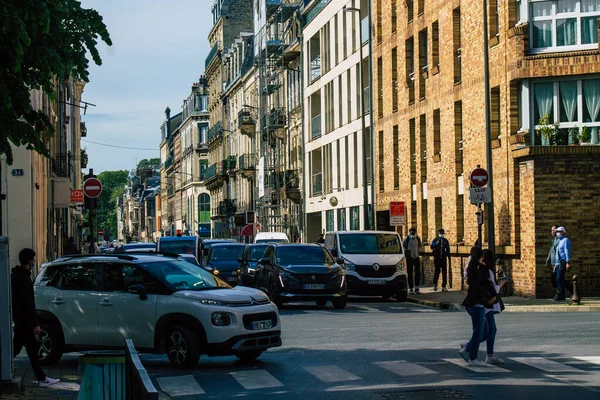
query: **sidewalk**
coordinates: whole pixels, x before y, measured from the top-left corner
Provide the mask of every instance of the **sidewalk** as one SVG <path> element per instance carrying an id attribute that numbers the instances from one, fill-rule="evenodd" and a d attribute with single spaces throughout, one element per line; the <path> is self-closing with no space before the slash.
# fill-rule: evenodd
<path id="1" fill-rule="evenodd" d="M 600 298 L 582 298 L 580 305 L 571 304 L 568 300 L 564 302 L 554 302 L 550 299 L 533 299 L 514 296 L 502 298 L 505 305 L 505 312 L 600 312 Z M 459 290 L 451 290 L 442 293 L 440 288 L 437 292 L 433 292 L 433 287 L 425 287 L 420 289 L 421 295 L 409 295 L 407 302 L 414 303 L 446 310 L 463 310 L 461 304 L 466 296 L 466 290 L 462 292 Z"/>

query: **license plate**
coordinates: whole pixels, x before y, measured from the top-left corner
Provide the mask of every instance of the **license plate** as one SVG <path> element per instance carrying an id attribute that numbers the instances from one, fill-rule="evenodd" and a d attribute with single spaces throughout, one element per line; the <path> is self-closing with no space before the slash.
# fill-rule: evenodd
<path id="1" fill-rule="evenodd" d="M 323 284 L 304 284 L 303 287 L 303 289 L 314 290 L 320 290 L 325 288 L 325 285 Z"/>
<path id="2" fill-rule="evenodd" d="M 386 281 L 384 280 L 369 280 L 366 282 L 370 285 L 385 285 L 386 283 Z"/>
<path id="3" fill-rule="evenodd" d="M 227 280 L 229 282 L 236 282 L 238 279 L 235 277 L 228 277 Z"/>
<path id="4" fill-rule="evenodd" d="M 263 320 L 261 321 L 257 321 L 253 322 L 253 330 L 257 330 L 270 329 L 272 328 L 272 320 Z"/>

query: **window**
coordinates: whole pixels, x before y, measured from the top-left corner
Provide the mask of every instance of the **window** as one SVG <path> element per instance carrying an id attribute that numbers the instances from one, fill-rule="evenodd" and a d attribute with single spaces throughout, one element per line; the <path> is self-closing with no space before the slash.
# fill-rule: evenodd
<path id="1" fill-rule="evenodd" d="M 310 96 L 310 101 L 311 119 L 310 123 L 311 129 L 311 141 L 321 136 L 322 131 L 321 122 L 321 91 L 319 90 Z"/>
<path id="2" fill-rule="evenodd" d="M 494 140 L 499 139 L 501 134 L 500 109 L 500 87 L 498 86 L 491 89 L 490 97 L 491 103 L 490 102 L 491 130 L 491 139 Z"/>
<path id="3" fill-rule="evenodd" d="M 418 0 L 418 15 L 420 16 L 424 14 L 425 2 L 425 0 Z"/>
<path id="4" fill-rule="evenodd" d="M 356 118 L 360 118 L 362 114 L 361 115 L 361 111 L 366 105 L 366 98 L 363 104 L 363 97 L 361 92 L 364 90 L 362 86 L 361 75 L 361 70 L 364 64 L 360 63 L 355 66 L 355 81 L 356 93 L 355 91 L 356 96 L 355 100 L 356 112 Z"/>
<path id="5" fill-rule="evenodd" d="M 351 69 L 346 70 L 346 83 L 347 89 L 346 93 L 347 105 L 347 123 L 350 123 L 352 120 L 352 113 L 353 105 L 352 98 Z"/>
<path id="6" fill-rule="evenodd" d="M 406 0 L 407 14 L 407 22 L 410 23 L 413 21 L 414 17 L 414 0 Z"/>
<path id="7" fill-rule="evenodd" d="M 318 33 L 310 39 L 308 46 L 309 46 L 309 52 L 310 68 L 308 72 L 309 73 L 308 82 L 313 82 L 321 76 L 321 57 L 320 50 L 321 50 L 319 34 Z"/>
<path id="8" fill-rule="evenodd" d="M 392 33 L 396 33 L 397 29 L 397 0 L 392 0 L 391 9 L 391 29 Z M 381 11 L 380 14 L 378 15 L 381 15 Z"/>
<path id="9" fill-rule="evenodd" d="M 338 191 L 342 188 L 341 181 L 341 163 L 340 142 L 341 138 L 336 141 L 336 180 L 336 188 Z"/>
<path id="10" fill-rule="evenodd" d="M 349 135 L 344 138 L 343 137 L 344 143 L 344 148 L 345 180 L 345 189 L 348 190 L 350 186 L 349 181 L 350 183 L 349 174 L 350 165 L 349 158 Z"/>
<path id="11" fill-rule="evenodd" d="M 96 284 L 96 264 L 75 264 L 73 265 L 67 265 L 62 268 L 60 279 L 57 286 L 61 289 L 66 290 L 93 291 L 97 289 Z"/>
<path id="12" fill-rule="evenodd" d="M 364 88 L 362 90 L 363 95 L 364 99 L 364 109 L 365 115 L 370 113 L 370 108 L 371 104 L 370 103 L 371 99 L 369 83 L 370 79 L 369 80 L 370 68 L 371 68 L 370 63 L 370 57 L 367 56 L 366 58 L 362 60 L 361 67 L 361 71 L 363 79 L 364 84 Z M 360 77 L 357 75 L 357 82 L 361 82 L 360 81 Z M 382 92 L 380 91 L 378 96 L 382 96 Z M 359 83 L 359 87 L 363 87 Z"/>
<path id="13" fill-rule="evenodd" d="M 493 38 L 499 34 L 499 25 L 498 4 L 498 0 L 489 0 L 488 7 L 488 30 L 489 38 Z"/>
<path id="14" fill-rule="evenodd" d="M 322 148 L 314 149 L 311 153 L 311 196 L 318 196 L 322 195 L 323 191 L 323 179 L 322 156 Z"/>
<path id="15" fill-rule="evenodd" d="M 540 1 L 531 3 L 530 22 L 530 38 L 531 48 L 535 50 L 564 51 L 585 48 L 593 49 L 597 48 L 598 38 L 598 30 L 596 22 L 600 15 L 600 2 L 596 0 L 553 0 L 551 1 Z"/>
<path id="16" fill-rule="evenodd" d="M 324 182 L 324 189 L 323 187 L 325 193 L 331 193 L 333 188 L 333 171 L 332 148 L 332 144 L 330 143 L 322 147 L 323 151 L 324 169 L 323 167 L 325 177 Z"/>
<path id="17" fill-rule="evenodd" d="M 414 58 L 414 37 L 411 37 L 405 41 L 405 54 L 406 76 L 406 80 L 409 92 L 408 95 L 409 105 L 415 102 L 415 76 L 414 65 L 415 67 Z"/>
<path id="18" fill-rule="evenodd" d="M 332 132 L 335 128 L 335 116 L 334 87 L 334 80 L 325 85 L 324 89 L 325 99 L 325 134 Z"/>
<path id="19" fill-rule="evenodd" d="M 398 89 L 398 58 L 397 49 L 396 47 L 392 49 L 391 56 L 392 72 L 391 70 L 392 76 L 392 83 L 391 81 L 392 89 L 392 109 L 395 113 L 398 109 L 398 95 L 399 97 Z M 379 96 L 382 97 L 384 96 Z"/>
<path id="20" fill-rule="evenodd" d="M 532 144 L 538 145 L 557 144 L 569 144 L 573 142 L 573 138 L 581 137 L 582 133 L 587 132 L 592 139 L 592 143 L 597 143 L 598 131 L 600 127 L 600 79 L 585 79 L 583 80 L 567 80 L 551 82 L 537 82 L 532 85 L 533 97 L 529 106 L 533 108 L 530 113 L 535 117 L 531 123 L 531 131 L 535 133 L 532 138 Z M 555 121 L 559 122 L 558 133 L 555 138 L 543 138 L 539 131 L 540 120 L 544 119 L 548 114 L 548 123 L 552 125 Z"/>
<path id="21" fill-rule="evenodd" d="M 440 113 L 440 109 L 437 109 L 433 111 L 434 138 L 434 157 L 441 154 L 441 128 Z"/>
<path id="22" fill-rule="evenodd" d="M 385 189 L 385 185 L 384 158 L 384 132 L 379 130 L 378 145 L 378 155 L 379 161 L 378 165 L 379 169 L 379 191 L 384 193 Z"/>
<path id="23" fill-rule="evenodd" d="M 427 143 L 426 120 L 426 115 L 424 114 L 420 116 L 420 154 L 421 176 L 421 181 L 426 183 L 427 179 Z"/>
<path id="24" fill-rule="evenodd" d="M 436 21 L 432 24 L 432 68 L 436 68 L 436 66 L 439 70 L 439 23 L 440 22 Z"/>
<path id="25" fill-rule="evenodd" d="M 337 229 L 338 231 L 342 231 L 347 229 L 346 220 L 346 208 L 342 208 L 337 210 Z"/>
<path id="26" fill-rule="evenodd" d="M 202 147 L 206 145 L 208 141 L 207 139 L 208 133 L 208 124 L 206 123 L 199 123 L 198 126 L 198 143 L 200 147 Z"/>
<path id="27" fill-rule="evenodd" d="M 343 11 L 342 12 L 342 34 L 340 37 L 345 39 L 348 35 L 347 19 L 351 17 L 350 13 Z M 344 60 L 347 58 L 348 50 L 347 52 L 348 46 L 349 44 L 347 40 L 344 40 L 342 45 L 343 53 L 343 58 Z"/>
<path id="28" fill-rule="evenodd" d="M 329 71 L 331 66 L 330 59 L 331 50 L 330 41 L 330 21 L 323 26 L 324 27 L 320 30 L 322 39 L 323 69 L 323 74 Z"/>
<path id="29" fill-rule="evenodd" d="M 337 66 L 339 62 L 339 41 L 340 43 L 339 36 L 339 28 L 338 19 L 338 15 L 337 13 L 334 17 L 334 29 L 333 27 L 334 35 L 334 66 Z"/>
<path id="30" fill-rule="evenodd" d="M 359 184 L 358 183 L 358 139 L 357 141 L 358 136 L 357 132 L 353 132 L 353 154 L 354 176 L 354 188 L 358 188 Z"/>
<path id="31" fill-rule="evenodd" d="M 383 108 L 384 101 L 383 100 L 383 66 L 382 57 L 379 57 L 377 61 L 377 69 L 378 89 L 377 94 L 378 114 L 378 118 L 383 118 L 384 111 Z"/>
<path id="32" fill-rule="evenodd" d="M 122 264 L 106 264 L 103 266 L 104 272 L 104 291 L 111 292 L 116 292 L 127 293 L 130 286 L 136 284 L 143 284 L 148 294 L 158 294 L 166 292 L 162 284 L 142 269 L 134 265 Z"/>
<path id="33" fill-rule="evenodd" d="M 382 18 L 383 20 L 382 13 L 382 6 L 381 4 L 382 0 L 377 0 L 376 14 L 377 22 L 376 30 L 377 34 L 377 43 L 380 44 L 382 43 Z"/>
<path id="34" fill-rule="evenodd" d="M 358 36 L 356 18 L 355 13 L 350 13 L 352 35 L 351 33 L 352 42 L 351 40 L 352 45 L 352 49 L 351 53 L 353 53 L 357 51 L 357 34 Z M 356 7 L 355 0 L 353 0 L 352 3 L 352 7 Z"/>
<path id="35" fill-rule="evenodd" d="M 360 230 L 360 207 L 356 206 L 357 207 L 351 207 L 350 210 L 350 230 Z"/>
<path id="36" fill-rule="evenodd" d="M 400 164 L 399 157 L 399 139 L 398 137 L 399 133 L 398 129 L 398 125 L 393 125 L 393 157 L 394 179 L 394 190 L 399 190 L 399 185 L 400 169 L 399 162 Z"/>
<path id="37" fill-rule="evenodd" d="M 428 208 L 427 199 L 423 199 L 421 202 L 421 224 L 422 240 L 425 244 L 428 240 Z"/>
<path id="38" fill-rule="evenodd" d="M 454 84 L 461 82 L 462 78 L 462 69 L 461 58 L 462 54 L 461 41 L 461 16 L 460 7 L 453 10 L 453 40 L 454 80 Z"/>
<path id="39" fill-rule="evenodd" d="M 419 32 L 419 97 L 421 100 L 425 98 L 426 94 L 426 86 L 425 82 L 428 75 L 428 42 L 427 35 L 428 37 L 427 28 Z"/>
<path id="40" fill-rule="evenodd" d="M 464 195 L 460 193 L 457 197 L 456 202 L 457 209 L 456 213 L 457 229 L 457 242 L 464 242 L 465 229 L 464 212 Z"/>
<path id="41" fill-rule="evenodd" d="M 337 80 L 338 82 L 338 92 L 336 100 L 337 100 L 338 106 L 338 127 L 341 127 L 343 124 L 343 106 L 342 97 L 343 99 L 342 92 L 343 82 L 342 75 L 340 75 Z"/>
<path id="42" fill-rule="evenodd" d="M 416 166 L 419 158 L 417 153 L 416 146 L 416 122 L 414 118 L 409 120 L 409 134 L 410 156 L 410 169 L 411 185 L 416 185 Z M 412 196 L 416 198 L 416 195 Z"/>
<path id="43" fill-rule="evenodd" d="M 334 210 L 326 210 L 326 232 L 331 232 L 335 230 L 334 225 Z"/>
<path id="44" fill-rule="evenodd" d="M 367 181 L 367 185 L 371 184 L 372 170 L 372 163 L 373 161 L 371 157 L 372 153 L 372 139 L 371 134 L 370 127 L 365 127 L 365 134 L 362 139 L 366 142 L 363 148 L 367 153 L 362 157 L 365 159 L 366 167 Z"/>
<path id="45" fill-rule="evenodd" d="M 211 215 L 210 210 L 210 195 L 205 193 L 199 195 L 198 200 L 198 223 L 210 223 L 211 219 L 210 218 Z"/>
<path id="46" fill-rule="evenodd" d="M 442 202 L 442 198 L 440 197 L 436 197 L 435 200 L 435 225 L 436 231 L 442 228 L 443 228 L 443 219 L 442 217 L 443 213 Z"/>
<path id="47" fill-rule="evenodd" d="M 457 175 L 463 175 L 463 145 L 462 122 L 462 101 L 458 101 L 454 103 L 454 121 L 455 143 L 455 159 Z"/>
<path id="48" fill-rule="evenodd" d="M 362 45 L 366 44 L 369 40 L 370 32 L 370 19 L 368 14 L 370 6 L 370 0 L 360 0 L 360 4 L 359 7 L 360 11 L 359 16 L 360 16 L 361 32 L 361 43 Z M 381 22 L 381 13 L 378 17 L 378 22 Z"/>

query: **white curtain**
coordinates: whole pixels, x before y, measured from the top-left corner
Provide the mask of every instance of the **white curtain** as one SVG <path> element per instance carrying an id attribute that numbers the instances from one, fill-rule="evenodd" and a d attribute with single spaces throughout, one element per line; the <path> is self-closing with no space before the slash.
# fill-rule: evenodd
<path id="1" fill-rule="evenodd" d="M 546 114 L 551 115 L 552 111 L 553 101 L 553 83 L 539 83 L 535 85 L 534 92 L 535 102 L 538 112 L 540 119 L 544 117 Z M 539 124 L 539 120 L 534 122 L 535 125 Z M 550 123 L 554 123 L 551 120 Z"/>
<path id="2" fill-rule="evenodd" d="M 590 44 L 598 42 L 598 34 L 597 21 L 598 17 L 586 17 L 581 19 L 581 44 Z"/>
<path id="3" fill-rule="evenodd" d="M 599 122 L 598 118 L 600 113 L 600 80 L 583 80 L 583 91 L 587 109 L 590 115 L 593 122 Z"/>
<path id="4" fill-rule="evenodd" d="M 568 81 L 566 82 L 560 82 L 560 88 L 561 100 L 565 111 L 566 117 L 568 122 L 572 122 L 576 119 L 577 101 L 577 81 Z"/>
<path id="5" fill-rule="evenodd" d="M 556 21 L 557 27 L 557 46 L 569 46 L 577 44 L 577 19 L 573 18 L 574 19 L 564 19 Z"/>
<path id="6" fill-rule="evenodd" d="M 582 0 L 581 5 L 581 11 L 584 12 L 589 12 L 600 11 L 600 2 L 597 1 L 599 0 Z"/>

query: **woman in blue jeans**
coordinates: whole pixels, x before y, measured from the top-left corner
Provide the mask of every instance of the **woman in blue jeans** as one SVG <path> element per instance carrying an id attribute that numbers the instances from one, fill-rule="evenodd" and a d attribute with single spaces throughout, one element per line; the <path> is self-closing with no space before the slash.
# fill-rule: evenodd
<path id="1" fill-rule="evenodd" d="M 467 267 L 467 275 L 468 293 L 463 303 L 472 320 L 473 330 L 471 338 L 468 344 L 458 353 L 468 362 L 469 366 L 484 367 L 489 365 L 477 359 L 478 355 L 479 345 L 484 338 L 489 335 L 490 326 L 486 326 L 486 312 L 487 308 L 492 308 L 496 298 L 493 294 L 497 293 L 491 281 L 488 267 L 482 263 L 483 259 L 483 254 L 481 248 L 477 247 L 472 247 L 470 254 L 470 261 Z"/>

